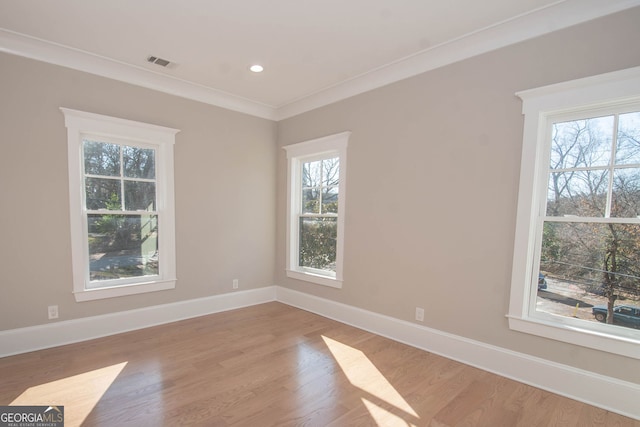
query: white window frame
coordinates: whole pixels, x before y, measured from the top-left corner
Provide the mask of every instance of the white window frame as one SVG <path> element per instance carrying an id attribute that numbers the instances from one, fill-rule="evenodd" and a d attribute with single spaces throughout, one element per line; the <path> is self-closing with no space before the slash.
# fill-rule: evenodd
<path id="1" fill-rule="evenodd" d="M 640 67 L 619 71 L 524 91 L 515 94 L 523 100 L 524 125 L 522 154 L 515 236 L 511 291 L 508 317 L 510 329 L 599 350 L 640 359 L 640 331 L 565 317 L 536 312 L 535 307 L 539 261 L 539 247 L 537 225 L 540 217 L 545 215 L 544 209 L 547 195 L 551 124 L 562 118 L 579 117 L 614 110 L 621 111 L 633 104 L 640 105 Z"/>
<path id="2" fill-rule="evenodd" d="M 61 108 L 64 115 L 67 129 L 70 217 L 72 254 L 73 292 L 76 301 L 80 302 L 171 289 L 175 288 L 176 278 L 175 243 L 174 174 L 174 160 L 173 149 L 175 142 L 175 136 L 180 130 L 65 108 Z M 160 237 L 158 241 L 159 263 L 159 274 L 114 281 L 107 286 L 91 287 L 89 279 L 89 262 L 87 212 L 85 201 L 82 140 L 89 135 L 101 136 L 107 140 L 121 140 L 135 145 L 154 148 L 156 153 L 155 165 L 156 169 L 156 207 Z"/>
<path id="3" fill-rule="evenodd" d="M 285 146 L 288 162 L 287 199 L 286 272 L 288 277 L 313 283 L 341 289 L 343 282 L 344 222 L 345 202 L 346 198 L 347 154 L 348 140 L 351 132 L 347 131 L 332 135 Z M 299 267 L 299 227 L 298 218 L 301 214 L 302 204 L 301 199 L 302 187 L 302 163 L 330 158 L 339 157 L 338 211 L 337 217 L 336 268 L 335 276 L 324 271 L 307 268 Z"/>

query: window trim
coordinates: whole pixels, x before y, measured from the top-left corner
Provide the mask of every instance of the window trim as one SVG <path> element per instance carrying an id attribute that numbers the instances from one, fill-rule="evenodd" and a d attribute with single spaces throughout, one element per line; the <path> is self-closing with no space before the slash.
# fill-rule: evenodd
<path id="1" fill-rule="evenodd" d="M 287 183 L 287 216 L 286 239 L 286 273 L 288 277 L 335 288 L 341 288 L 343 283 L 344 227 L 344 218 L 346 194 L 347 158 L 347 150 L 348 142 L 351 132 L 347 131 L 282 147 L 286 152 L 288 164 Z M 336 264 L 335 278 L 310 268 L 298 268 L 299 244 L 299 228 L 296 220 L 299 213 L 293 209 L 301 204 L 300 198 L 301 186 L 301 167 L 303 162 L 324 159 L 332 157 L 339 157 L 339 165 L 338 204 L 337 223 Z"/>
<path id="2" fill-rule="evenodd" d="M 542 204 L 542 197 L 546 193 L 548 166 L 547 139 L 551 120 L 556 121 L 560 117 L 613 108 L 623 108 L 632 103 L 640 103 L 640 67 L 627 69 L 515 93 L 523 102 L 524 127 L 515 235 L 509 311 L 507 315 L 510 329 L 634 358 L 640 359 L 638 331 L 623 329 L 613 335 L 607 325 L 594 324 L 586 326 L 572 319 L 562 319 L 558 316 L 531 316 L 530 309 L 537 289 L 536 250 L 537 229 L 536 225 Z"/>
<path id="3" fill-rule="evenodd" d="M 174 159 L 173 150 L 175 136 L 180 130 L 61 107 L 67 130 L 71 248 L 72 258 L 73 293 L 77 302 L 87 301 L 171 289 L 175 288 L 176 278 L 175 241 Z M 134 283 L 127 283 L 132 279 L 126 279 L 124 284 L 94 288 L 88 288 L 88 277 L 89 256 L 87 246 L 87 225 L 86 208 L 84 204 L 82 141 L 83 135 L 96 135 L 112 139 L 120 139 L 135 144 L 151 146 L 156 149 L 156 185 L 158 222 L 161 234 L 159 241 L 159 275 L 151 277 L 142 277 Z"/>

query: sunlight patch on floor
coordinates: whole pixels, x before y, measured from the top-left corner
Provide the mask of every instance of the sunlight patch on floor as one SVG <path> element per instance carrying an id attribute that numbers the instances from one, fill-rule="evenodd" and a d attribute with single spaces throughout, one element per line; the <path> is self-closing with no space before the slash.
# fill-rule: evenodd
<path id="1" fill-rule="evenodd" d="M 413 424 L 405 420 L 399 416 L 394 414 L 387 410 L 364 398 L 361 399 L 361 400 L 378 426 L 399 426 L 416 427 L 416 424 Z"/>
<path id="2" fill-rule="evenodd" d="M 363 390 L 367 397 L 361 399 L 377 423 L 384 421 L 381 425 L 388 425 L 389 420 L 399 421 L 401 425 L 414 425 L 407 422 L 400 416 L 393 414 L 400 412 L 408 418 L 420 419 L 415 411 L 362 351 L 334 340 L 330 338 L 323 336 L 324 341 L 347 378 L 351 384 Z M 391 412 L 372 402 L 372 400 L 380 400 L 400 410 Z"/>
<path id="3" fill-rule="evenodd" d="M 31 387 L 10 403 L 15 406 L 26 405 L 53 405 L 64 406 L 65 427 L 80 426 L 128 363 L 124 362 L 114 365 Z"/>

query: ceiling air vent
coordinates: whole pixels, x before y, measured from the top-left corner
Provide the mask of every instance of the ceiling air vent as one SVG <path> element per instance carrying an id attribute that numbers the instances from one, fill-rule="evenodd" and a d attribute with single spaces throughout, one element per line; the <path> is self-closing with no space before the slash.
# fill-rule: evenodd
<path id="1" fill-rule="evenodd" d="M 166 67 L 171 64 L 171 62 L 165 59 L 154 56 L 148 56 L 147 59 L 148 62 L 164 67 Z"/>

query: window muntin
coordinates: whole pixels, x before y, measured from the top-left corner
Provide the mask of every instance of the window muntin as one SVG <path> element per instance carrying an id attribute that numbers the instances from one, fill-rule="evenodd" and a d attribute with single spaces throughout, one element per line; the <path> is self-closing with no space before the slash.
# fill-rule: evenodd
<path id="1" fill-rule="evenodd" d="M 316 160 L 307 160 L 301 163 L 301 179 L 300 192 L 301 205 L 298 215 L 298 231 L 299 239 L 297 259 L 297 266 L 302 269 L 319 274 L 335 277 L 336 271 L 337 232 L 339 186 L 339 175 L 340 161 L 339 156 Z"/>
<path id="2" fill-rule="evenodd" d="M 71 213 L 71 232 L 74 296 L 78 302 L 175 288 L 175 232 L 173 182 L 173 146 L 177 130 L 164 127 L 62 108 L 68 135 L 69 198 Z"/>
<path id="3" fill-rule="evenodd" d="M 342 286 L 342 278 L 345 194 L 346 182 L 346 149 L 350 131 L 284 147 L 289 161 L 288 184 L 287 247 L 287 273 L 289 277 L 338 288 Z"/>
<path id="4" fill-rule="evenodd" d="M 124 279 L 144 276 L 148 279 L 159 274 L 158 221 L 158 213 L 156 209 L 156 180 L 155 169 L 156 149 L 147 147 L 107 142 L 107 138 L 93 137 L 86 135 L 82 137 L 82 148 L 84 163 L 85 212 L 87 224 L 89 265 L 89 281 L 86 287 L 93 289 L 106 286 L 115 286 L 128 283 Z"/>
<path id="5" fill-rule="evenodd" d="M 609 312 L 607 323 L 613 325 L 613 309 L 619 301 L 640 304 L 640 221 L 638 217 L 640 204 L 640 110 L 599 116 L 591 116 L 581 111 L 581 117 L 568 120 L 557 120 L 552 116 L 547 119 L 550 127 L 548 179 L 545 215 L 540 217 L 537 230 L 539 249 L 538 265 L 554 292 L 549 289 L 538 291 L 530 310 L 536 316 L 562 316 L 570 320 L 577 318 L 592 322 L 596 321 L 588 307 L 595 305 L 606 305 Z M 562 304 L 575 304 L 575 310 L 565 310 L 548 300 L 555 300 Z"/>
<path id="6" fill-rule="evenodd" d="M 596 116 L 581 111 L 580 117 L 568 120 L 551 116 L 546 120 L 550 127 L 548 179 L 546 207 L 538 222 L 537 234 L 540 247 L 537 261 L 541 273 L 546 274 L 549 289 L 537 291 L 531 310 L 534 316 L 561 316 L 570 320 L 577 318 L 591 322 L 596 321 L 589 307 L 596 305 L 605 305 L 610 313 L 606 322 L 616 328 L 625 326 L 614 325 L 613 309 L 620 302 L 640 305 L 640 181 L 640 104 L 637 111 L 618 113 Z M 576 305 L 574 310 L 563 309 L 563 305 Z M 610 333 L 617 334 L 617 330 L 611 329 Z"/>

